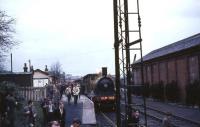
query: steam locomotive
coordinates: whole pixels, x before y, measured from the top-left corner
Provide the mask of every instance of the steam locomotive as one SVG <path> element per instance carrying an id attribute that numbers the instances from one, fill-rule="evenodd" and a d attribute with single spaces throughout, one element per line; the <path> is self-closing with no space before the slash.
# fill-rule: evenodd
<path id="1" fill-rule="evenodd" d="M 94 93 L 90 94 L 90 98 L 94 103 L 95 109 L 98 109 L 96 110 L 107 108 L 105 109 L 110 109 L 114 110 L 116 105 L 115 91 L 115 87 L 114 83 L 113 78 L 112 76 L 107 76 L 107 68 L 103 67 L 105 68 L 102 68 L 102 75 L 97 77 L 94 81 L 92 88 L 93 88 L 92 92 Z"/>

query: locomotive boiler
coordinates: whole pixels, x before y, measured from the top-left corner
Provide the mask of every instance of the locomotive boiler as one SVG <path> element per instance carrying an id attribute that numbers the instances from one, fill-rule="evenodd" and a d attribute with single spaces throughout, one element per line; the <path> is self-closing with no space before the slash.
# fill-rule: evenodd
<path id="1" fill-rule="evenodd" d="M 110 109 L 114 110 L 116 105 L 115 96 L 115 87 L 113 79 L 115 77 L 109 76 L 107 74 L 107 68 L 103 67 L 102 70 L 102 75 L 95 79 L 95 82 L 93 87 L 92 96 L 90 96 L 91 100 L 94 102 L 95 108 L 96 109 Z"/>

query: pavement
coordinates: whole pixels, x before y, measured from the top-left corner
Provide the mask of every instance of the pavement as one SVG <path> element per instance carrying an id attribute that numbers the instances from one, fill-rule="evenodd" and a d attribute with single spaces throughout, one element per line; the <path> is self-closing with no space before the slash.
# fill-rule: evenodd
<path id="1" fill-rule="evenodd" d="M 96 118 L 94 109 L 94 105 L 92 101 L 90 99 L 83 95 L 80 96 L 80 99 L 78 99 L 78 102 L 75 106 L 73 96 L 71 99 L 71 103 L 69 103 L 67 102 L 67 98 L 64 94 L 62 97 L 62 101 L 66 102 L 65 103 L 66 117 L 66 125 L 67 127 L 71 125 L 73 120 L 74 118 L 75 120 L 75 118 L 80 120 L 82 125 L 95 125 L 96 123 Z"/>

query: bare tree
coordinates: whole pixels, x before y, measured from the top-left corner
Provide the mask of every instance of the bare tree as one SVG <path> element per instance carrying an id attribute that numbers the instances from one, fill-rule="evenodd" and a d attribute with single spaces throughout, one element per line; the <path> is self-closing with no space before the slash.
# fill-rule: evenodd
<path id="1" fill-rule="evenodd" d="M 17 43 L 18 42 L 14 41 L 13 37 L 13 33 L 15 33 L 15 29 L 13 27 L 14 22 L 15 24 L 15 20 L 9 16 L 8 15 L 7 16 L 5 12 L 0 10 L 0 72 L 3 67 L 3 64 L 4 58 L 8 52 L 13 46 L 17 44 Z"/>
<path id="2" fill-rule="evenodd" d="M 62 74 L 62 70 L 61 65 L 59 61 L 56 62 L 51 65 L 50 72 L 50 74 L 57 80 L 61 78 Z"/>

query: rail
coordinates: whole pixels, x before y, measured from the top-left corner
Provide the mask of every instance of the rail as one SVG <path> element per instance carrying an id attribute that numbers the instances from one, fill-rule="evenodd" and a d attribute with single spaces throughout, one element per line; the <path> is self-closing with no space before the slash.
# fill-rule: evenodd
<path id="1" fill-rule="evenodd" d="M 185 126 L 198 127 L 200 126 L 200 123 L 195 121 L 184 118 L 183 117 L 172 114 L 171 115 L 171 121 L 174 127 L 183 127 Z M 162 119 L 166 116 L 166 112 L 156 109 L 152 107 L 146 106 L 147 110 L 147 116 L 155 119 L 160 122 L 162 122 Z M 142 104 L 140 105 L 137 104 L 134 108 L 132 106 L 133 110 L 136 106 L 139 109 L 144 106 Z M 144 113 L 142 110 L 139 112 Z"/>

